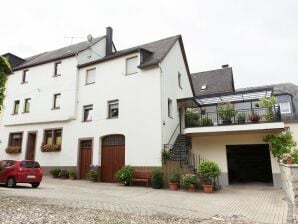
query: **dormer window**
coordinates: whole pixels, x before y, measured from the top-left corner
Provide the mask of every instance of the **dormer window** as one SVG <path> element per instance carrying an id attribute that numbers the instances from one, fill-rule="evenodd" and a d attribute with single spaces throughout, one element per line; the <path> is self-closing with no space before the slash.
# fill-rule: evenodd
<path id="1" fill-rule="evenodd" d="M 54 77 L 59 76 L 61 76 L 61 62 L 56 62 L 54 66 L 55 66 L 54 69 Z"/>
<path id="2" fill-rule="evenodd" d="M 136 74 L 138 72 L 137 68 L 138 62 L 138 58 L 136 55 L 135 57 L 127 58 L 126 61 L 126 75 Z"/>
<path id="3" fill-rule="evenodd" d="M 201 86 L 201 90 L 203 90 L 203 91 L 207 89 L 207 84 L 205 84 Z"/>
<path id="4" fill-rule="evenodd" d="M 22 76 L 22 81 L 21 82 L 22 84 L 27 83 L 27 79 L 28 71 L 30 70 L 24 70 Z"/>

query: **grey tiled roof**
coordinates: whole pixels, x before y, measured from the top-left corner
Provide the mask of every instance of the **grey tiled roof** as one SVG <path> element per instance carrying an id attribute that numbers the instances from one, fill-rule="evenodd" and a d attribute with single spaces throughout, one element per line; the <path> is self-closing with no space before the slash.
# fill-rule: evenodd
<path id="1" fill-rule="evenodd" d="M 233 92 L 234 90 L 234 85 L 232 68 L 230 67 L 226 67 L 228 68 L 222 68 L 220 69 L 207 71 L 196 73 L 191 74 L 191 77 L 196 96 L 206 95 L 209 94 L 218 93 Z M 207 85 L 206 90 L 202 90 L 201 88 L 203 85 Z"/>
<path id="2" fill-rule="evenodd" d="M 101 36 L 101 37 L 94 38 L 91 43 L 90 43 L 86 41 L 67 46 L 62 48 L 43 53 L 36 55 L 30 57 L 25 59 L 25 62 L 13 68 L 16 70 L 44 63 L 51 61 L 57 60 L 73 56 L 79 52 L 84 50 L 88 48 L 89 46 L 94 44 L 106 37 L 105 36 Z"/>
<path id="3" fill-rule="evenodd" d="M 174 36 L 163 39 L 149 43 L 122 50 L 116 52 L 111 55 L 95 61 L 90 62 L 85 64 L 79 65 L 79 67 L 82 67 L 97 63 L 108 60 L 118 57 L 126 55 L 144 49 L 152 53 L 152 55 L 146 59 L 143 63 L 141 63 L 139 67 L 142 68 L 148 67 L 160 63 L 164 58 L 176 42 L 178 40 L 181 38 L 181 35 L 178 35 Z"/>

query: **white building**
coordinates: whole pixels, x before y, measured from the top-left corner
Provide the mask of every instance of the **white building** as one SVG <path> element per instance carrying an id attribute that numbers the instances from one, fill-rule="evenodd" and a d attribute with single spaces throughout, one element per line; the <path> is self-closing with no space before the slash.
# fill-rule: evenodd
<path id="1" fill-rule="evenodd" d="M 3 116 L 0 132 L 0 159 L 34 159 L 39 161 L 45 172 L 54 167 L 77 169 L 79 177 L 85 178 L 91 164 L 98 166 L 102 181 L 114 181 L 114 174 L 123 164 L 129 164 L 135 167 L 149 168 L 162 166 L 161 153 L 163 145 L 175 141 L 179 128 L 179 113 L 176 99 L 193 96 L 188 66 L 181 36 L 175 36 L 120 51 L 116 51 L 112 38 L 112 29 L 108 27 L 106 35 L 93 39 L 89 36 L 88 41 L 76 44 L 23 59 L 18 58 L 18 63 L 14 66 L 13 71 L 8 77 Z"/>

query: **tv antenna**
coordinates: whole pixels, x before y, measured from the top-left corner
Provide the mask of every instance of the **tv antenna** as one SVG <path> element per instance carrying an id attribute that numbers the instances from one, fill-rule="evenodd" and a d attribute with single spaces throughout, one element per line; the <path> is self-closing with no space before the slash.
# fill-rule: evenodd
<path id="1" fill-rule="evenodd" d="M 70 39 L 70 44 L 72 44 L 74 39 L 83 39 L 83 37 L 73 36 L 66 36 L 63 38 L 68 39 Z"/>

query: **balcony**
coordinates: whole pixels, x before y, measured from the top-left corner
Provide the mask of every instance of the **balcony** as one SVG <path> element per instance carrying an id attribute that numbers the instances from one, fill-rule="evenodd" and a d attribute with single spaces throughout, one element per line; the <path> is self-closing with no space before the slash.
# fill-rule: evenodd
<path id="1" fill-rule="evenodd" d="M 214 94 L 176 100 L 180 108 L 181 130 L 186 134 L 199 133 L 226 132 L 249 131 L 272 130 L 274 131 L 278 129 L 280 130 L 284 129 L 284 124 L 281 119 L 280 107 L 275 102 L 271 102 L 272 97 L 272 89 L 260 89 L 257 91 L 247 91 L 219 94 Z M 270 106 L 264 106 L 264 102 L 268 103 L 269 101 Z"/>
<path id="2" fill-rule="evenodd" d="M 214 126 L 227 125 L 233 125 L 256 124 L 260 123 L 281 122 L 281 116 L 279 106 L 275 106 L 271 108 L 265 108 L 243 109 L 226 111 L 222 111 L 210 112 L 199 111 L 193 108 L 186 109 L 185 116 L 185 128 L 200 127 Z"/>

